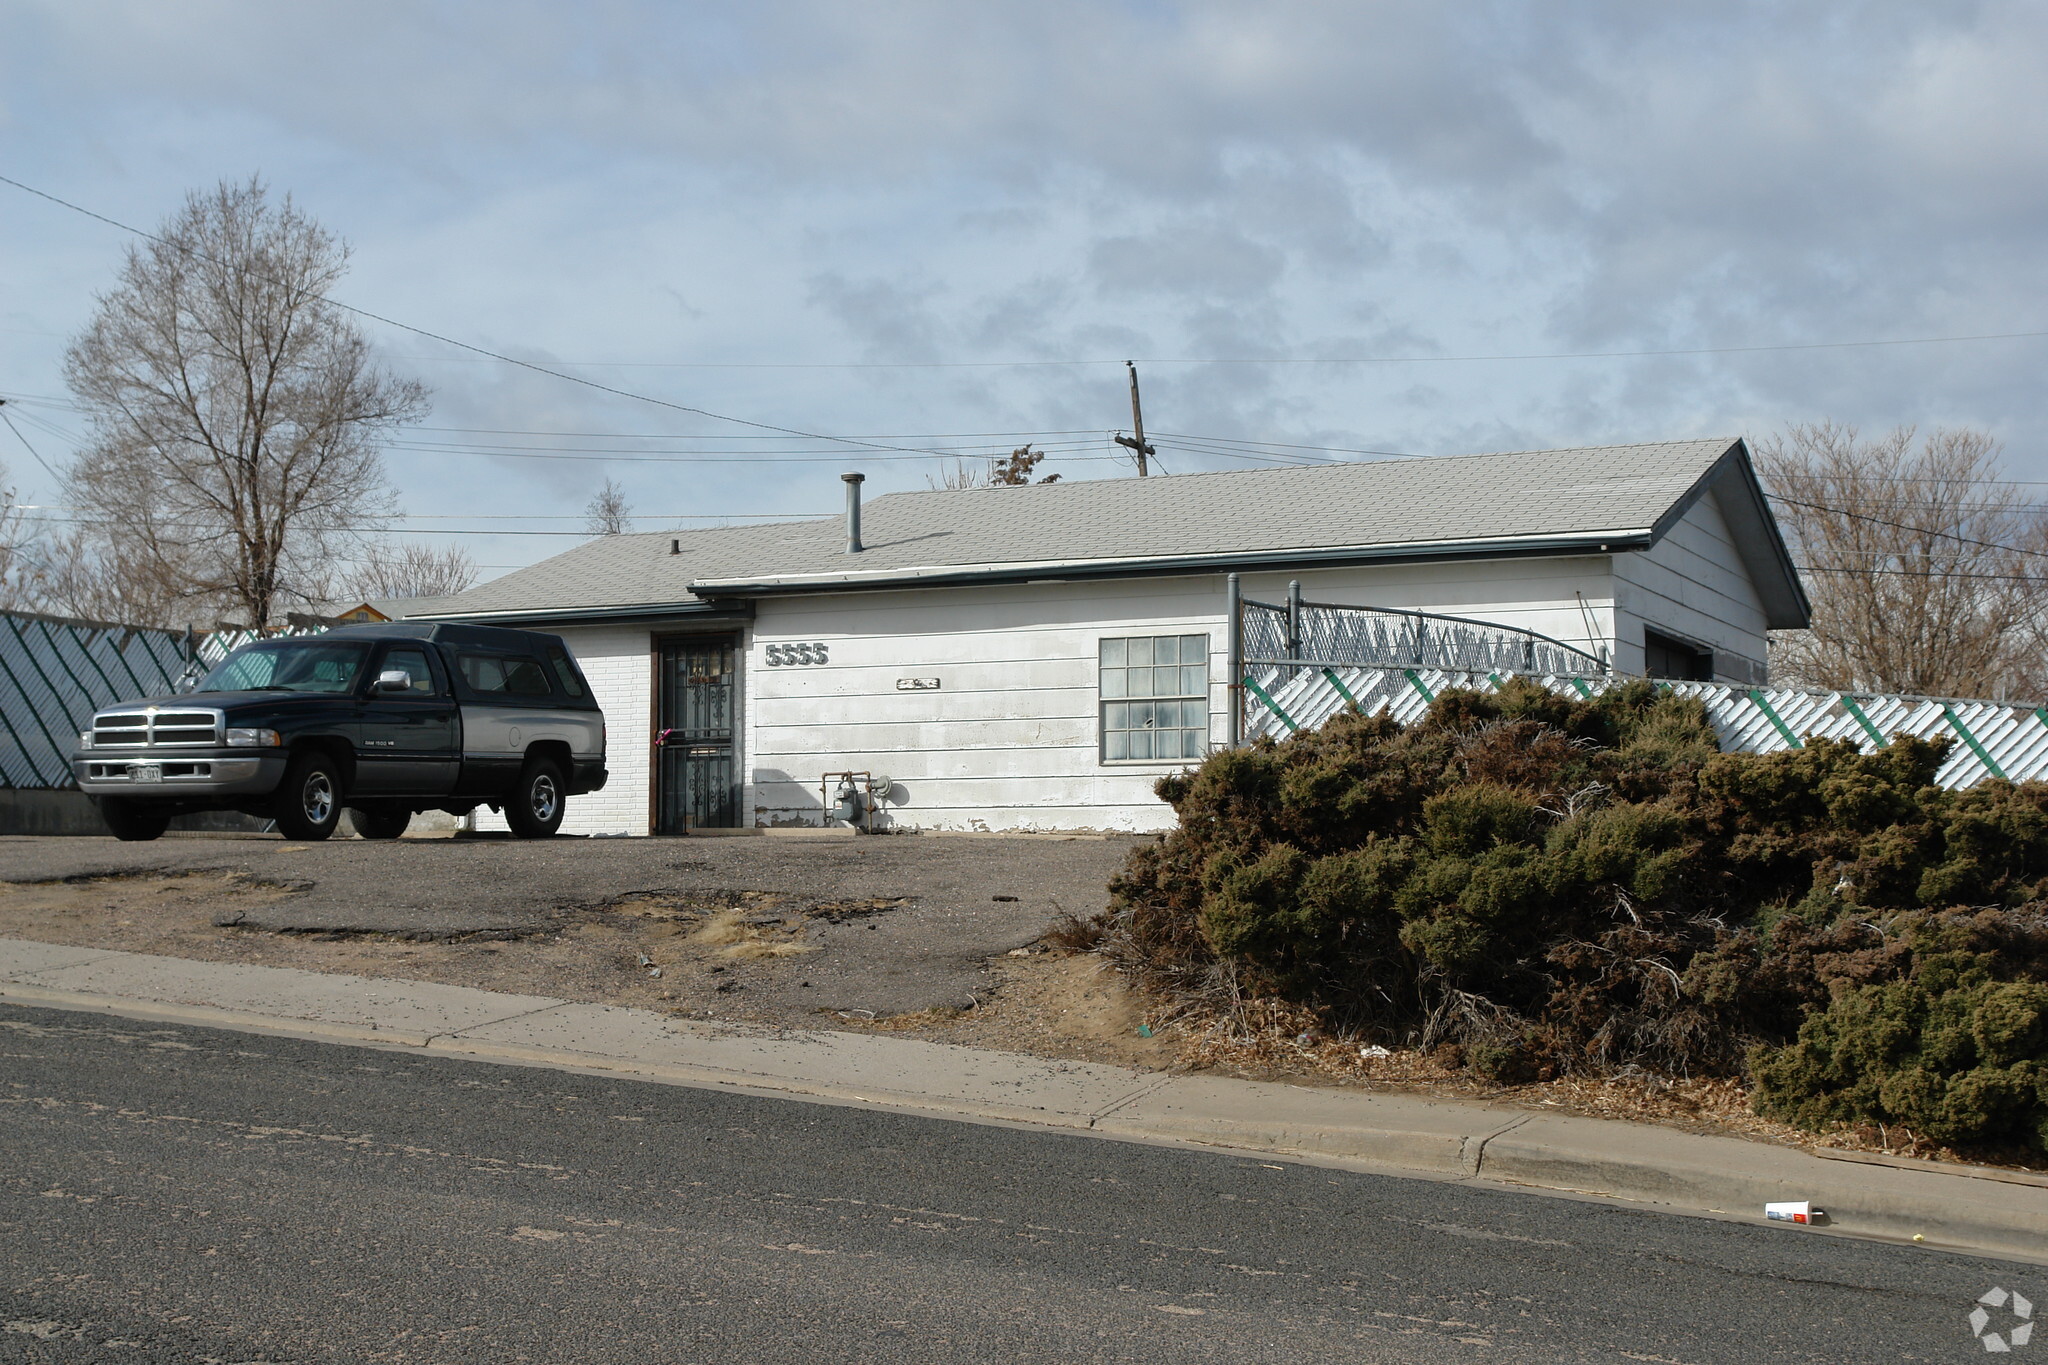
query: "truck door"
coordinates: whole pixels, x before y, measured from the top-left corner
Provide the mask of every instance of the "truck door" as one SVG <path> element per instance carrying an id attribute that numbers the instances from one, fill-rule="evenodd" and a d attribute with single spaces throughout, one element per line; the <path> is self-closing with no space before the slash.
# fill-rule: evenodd
<path id="1" fill-rule="evenodd" d="M 366 795 L 444 796 L 453 790 L 460 757 L 456 704 L 447 677 L 430 651 L 419 644 L 389 643 L 371 669 L 360 713 L 357 792 Z M 404 672 L 410 681 L 405 693 L 379 691 L 376 680 L 386 672 Z"/>

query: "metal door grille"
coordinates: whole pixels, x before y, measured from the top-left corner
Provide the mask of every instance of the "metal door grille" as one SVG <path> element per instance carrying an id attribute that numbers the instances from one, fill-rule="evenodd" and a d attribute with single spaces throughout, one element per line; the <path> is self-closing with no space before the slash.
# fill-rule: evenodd
<path id="1" fill-rule="evenodd" d="M 737 703 L 736 641 L 728 637 L 704 639 L 686 638 L 664 641 L 660 649 L 656 833 L 680 834 L 694 828 L 731 828 L 739 825 L 740 794 L 736 768 Z"/>

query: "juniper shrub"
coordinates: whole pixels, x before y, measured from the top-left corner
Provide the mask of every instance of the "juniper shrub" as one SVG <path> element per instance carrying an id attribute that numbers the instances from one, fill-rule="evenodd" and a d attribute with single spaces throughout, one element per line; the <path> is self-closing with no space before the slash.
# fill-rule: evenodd
<path id="1" fill-rule="evenodd" d="M 1497 692 L 1445 691 L 1412 727 L 1349 709 L 1316 730 L 1225 752 L 1157 785 L 1180 819 L 1161 843 L 1140 848 L 1113 882 L 1106 922 L 1137 964 L 1174 983 L 1230 963 L 1240 987 L 1321 1008 L 1335 1027 L 1425 1046 L 1459 1044 L 1475 1069 L 1503 1079 L 1636 1064 L 1674 1073 L 1753 1075 L 1762 1109 L 1800 1123 L 1894 1119 L 1947 1142 L 2044 1146 L 2048 1104 L 2048 786 L 1991 781 L 1961 793 L 1933 786 L 1946 746 L 1903 736 L 1867 755 L 1849 742 L 1814 739 L 1782 754 L 1722 754 L 1700 703 L 1637 682 L 1579 701 L 1515 679 Z"/>

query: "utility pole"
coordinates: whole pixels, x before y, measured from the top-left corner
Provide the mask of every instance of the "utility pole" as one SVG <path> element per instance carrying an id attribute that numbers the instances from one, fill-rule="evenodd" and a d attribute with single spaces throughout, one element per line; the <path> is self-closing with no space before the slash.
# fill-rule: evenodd
<path id="1" fill-rule="evenodd" d="M 1116 436 L 1114 441 L 1134 452 L 1139 477 L 1146 477 L 1148 473 L 1147 457 L 1156 457 L 1156 449 L 1145 441 L 1144 436 L 1138 379 L 1133 361 L 1127 360 L 1126 364 L 1129 371 L 1134 437 Z"/>

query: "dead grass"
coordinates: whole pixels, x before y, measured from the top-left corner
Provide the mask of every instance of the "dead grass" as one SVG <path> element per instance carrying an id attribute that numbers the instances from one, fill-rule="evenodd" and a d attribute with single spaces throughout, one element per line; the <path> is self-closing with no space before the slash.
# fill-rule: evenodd
<path id="1" fill-rule="evenodd" d="M 689 943 L 715 949 L 718 957 L 731 960 L 759 960 L 797 956 L 818 951 L 819 944 L 804 941 L 799 937 L 804 931 L 801 919 L 771 925 L 762 923 L 739 907 L 730 907 L 714 913 L 688 937 Z"/>

